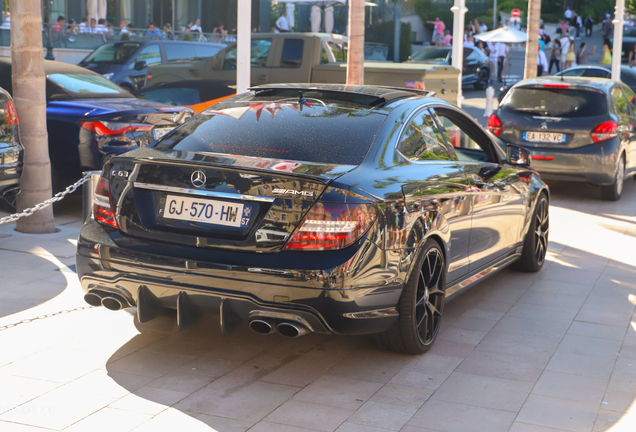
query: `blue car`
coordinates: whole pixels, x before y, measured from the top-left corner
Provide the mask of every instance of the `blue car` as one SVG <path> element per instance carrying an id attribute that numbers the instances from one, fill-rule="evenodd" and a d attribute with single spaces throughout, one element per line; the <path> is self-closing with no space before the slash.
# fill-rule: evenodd
<path id="1" fill-rule="evenodd" d="M 113 156 L 148 145 L 191 117 L 191 108 L 176 107 L 156 102 L 138 99 L 130 93 L 98 74 L 80 67 L 59 62 L 45 60 L 47 116 L 47 128 L 54 190 L 58 191 L 81 176 L 82 171 L 100 169 Z M 0 86 L 13 94 L 11 75 L 11 58 L 0 58 Z"/>

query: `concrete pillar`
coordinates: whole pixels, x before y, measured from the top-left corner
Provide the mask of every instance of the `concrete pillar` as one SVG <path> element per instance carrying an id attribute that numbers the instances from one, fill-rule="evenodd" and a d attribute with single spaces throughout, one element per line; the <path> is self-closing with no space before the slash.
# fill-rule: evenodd
<path id="1" fill-rule="evenodd" d="M 245 92 L 251 85 L 251 66 L 250 62 L 251 50 L 251 0 L 238 0 L 237 3 L 237 93 Z"/>
<path id="2" fill-rule="evenodd" d="M 465 0 L 454 0 L 454 5 L 451 9 L 454 15 L 453 26 L 452 53 L 452 66 L 459 70 L 458 81 L 457 106 L 461 108 L 463 98 L 462 91 L 463 52 L 463 42 L 465 14 L 468 10 L 465 6 Z"/>
<path id="3" fill-rule="evenodd" d="M 622 50 L 623 32 L 624 22 L 625 0 L 616 0 L 615 13 L 615 18 L 612 22 L 614 26 L 613 50 L 612 57 L 612 70 L 611 79 L 613 80 L 620 81 L 620 75 L 622 55 Z"/>

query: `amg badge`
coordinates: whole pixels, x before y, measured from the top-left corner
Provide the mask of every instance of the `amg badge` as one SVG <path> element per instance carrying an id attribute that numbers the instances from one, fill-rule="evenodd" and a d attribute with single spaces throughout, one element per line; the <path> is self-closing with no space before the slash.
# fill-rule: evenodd
<path id="1" fill-rule="evenodd" d="M 304 196 L 311 197 L 315 196 L 313 191 L 300 191 L 288 189 L 275 188 L 272 192 L 277 195 L 299 195 Z"/>

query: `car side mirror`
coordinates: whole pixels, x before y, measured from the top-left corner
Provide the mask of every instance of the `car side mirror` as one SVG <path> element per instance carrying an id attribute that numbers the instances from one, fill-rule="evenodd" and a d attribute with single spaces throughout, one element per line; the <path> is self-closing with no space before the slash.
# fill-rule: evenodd
<path id="1" fill-rule="evenodd" d="M 508 164 L 523 167 L 530 167 L 530 154 L 526 148 L 520 147 L 508 144 L 506 148 L 506 159 Z"/>
<path id="2" fill-rule="evenodd" d="M 139 61 L 135 62 L 134 67 L 135 70 L 140 71 L 146 69 L 148 66 L 146 61 L 144 60 Z"/>

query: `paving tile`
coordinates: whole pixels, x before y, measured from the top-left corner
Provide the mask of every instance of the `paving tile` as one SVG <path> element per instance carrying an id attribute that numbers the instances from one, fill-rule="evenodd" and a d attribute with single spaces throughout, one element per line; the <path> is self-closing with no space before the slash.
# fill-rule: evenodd
<path id="1" fill-rule="evenodd" d="M 65 428 L 73 424 L 87 416 L 101 409 L 113 401 L 113 398 L 69 391 L 58 388 L 26 403 L 13 410 L 1 415 L 0 420 L 57 430 Z"/>
<path id="2" fill-rule="evenodd" d="M 616 432 L 633 432 L 636 428 L 636 414 L 628 414 L 611 411 L 602 408 L 599 412 L 594 427 L 593 432 L 603 432 L 607 431 Z"/>
<path id="3" fill-rule="evenodd" d="M 636 413 L 636 392 L 626 392 L 612 389 L 608 389 L 605 394 L 603 399 L 602 408 L 606 410 L 615 411 L 622 413 L 630 412 L 631 413 Z"/>
<path id="4" fill-rule="evenodd" d="M 238 367 L 242 362 L 239 360 L 232 360 L 220 358 L 213 356 L 206 356 L 204 355 L 187 362 L 175 369 L 174 372 L 187 373 L 213 379 L 223 375 Z"/>
<path id="5" fill-rule="evenodd" d="M 4 413 L 21 405 L 58 387 L 61 384 L 52 382 L 39 380 L 36 379 L 0 374 L 0 414 Z"/>
<path id="6" fill-rule="evenodd" d="M 621 345 L 620 341 L 575 335 L 567 334 L 563 339 L 558 349 L 559 352 L 597 357 L 601 357 L 615 359 L 619 352 Z"/>
<path id="7" fill-rule="evenodd" d="M 293 400 L 284 403 L 265 418 L 266 421 L 300 427 L 329 432 L 335 431 L 342 423 L 354 413 L 354 410 L 342 408 L 330 407 Z"/>
<path id="8" fill-rule="evenodd" d="M 357 424 L 353 423 L 345 422 L 335 432 L 386 432 L 391 431 L 391 429 L 379 428 L 366 425 Z M 401 430 L 404 431 L 404 429 Z"/>
<path id="9" fill-rule="evenodd" d="M 127 395 L 113 403 L 108 407 L 123 410 L 152 415 L 156 415 L 163 411 L 168 407 L 190 395 L 187 393 L 150 387 L 143 387 Z"/>
<path id="10" fill-rule="evenodd" d="M 516 418 L 517 422 L 525 423 L 577 432 L 589 432 L 593 427 L 597 412 L 600 405 L 597 403 L 581 402 L 541 395 L 531 394 Z"/>
<path id="11" fill-rule="evenodd" d="M 469 330 L 450 327 L 445 330 L 438 335 L 438 340 L 445 340 L 453 342 L 461 343 L 477 345 L 486 335 L 488 333 L 485 331 Z"/>
<path id="12" fill-rule="evenodd" d="M 609 389 L 627 392 L 636 392 L 636 360 L 628 358 L 619 357 L 615 365 L 608 387 Z"/>
<path id="13" fill-rule="evenodd" d="M 146 384 L 150 387 L 165 389 L 179 392 L 192 393 L 213 381 L 216 377 L 213 375 L 206 376 L 198 373 L 186 372 L 176 371 L 170 372 Z"/>
<path id="14" fill-rule="evenodd" d="M 506 333 L 554 338 L 560 339 L 566 334 L 572 321 L 559 321 L 529 317 L 522 317 L 506 314 L 497 324 L 491 332 L 491 334 Z"/>
<path id="15" fill-rule="evenodd" d="M 464 359 L 464 357 L 450 356 L 446 356 L 434 354 L 430 352 L 417 356 L 406 366 L 406 369 L 421 369 L 430 373 L 435 372 L 440 372 L 451 373 Z"/>
<path id="16" fill-rule="evenodd" d="M 248 430 L 251 432 L 295 432 L 314 431 L 317 429 L 310 429 L 305 426 L 300 427 L 265 421 L 261 421 Z M 222 431 L 225 432 L 225 430 Z"/>
<path id="17" fill-rule="evenodd" d="M 466 310 L 462 315 L 462 317 L 468 317 L 484 319 L 490 320 L 494 320 L 496 321 L 502 318 L 506 311 L 495 311 L 473 307 Z"/>
<path id="18" fill-rule="evenodd" d="M 88 431 L 99 432 L 110 432 L 114 431 L 121 432 L 128 432 L 145 422 L 151 419 L 151 415 L 134 412 L 120 410 L 107 407 L 89 416 L 72 426 L 75 428 L 84 429 Z"/>
<path id="19" fill-rule="evenodd" d="M 153 379 L 148 377 L 117 372 L 109 372 L 103 369 L 98 369 L 63 386 L 63 389 L 83 393 L 93 394 L 115 398 L 121 398 L 129 393 L 138 389 L 149 383 Z"/>
<path id="20" fill-rule="evenodd" d="M 175 405 L 177 409 L 218 416 L 255 423 L 263 418 L 276 408 L 292 397 L 299 390 L 298 388 L 276 384 L 230 377 L 222 377 L 211 383 L 187 397 Z"/>
<path id="21" fill-rule="evenodd" d="M 168 408 L 147 422 L 135 429 L 134 432 L 173 432 L 177 431 L 198 432 L 211 432 L 215 431 L 222 432 L 244 432 L 252 426 L 254 422 L 249 422 L 214 416 L 192 413 L 186 413 L 172 408 Z"/>
<path id="22" fill-rule="evenodd" d="M 424 357 L 433 355 L 443 357 L 449 357 L 464 358 L 475 348 L 474 344 L 461 343 L 439 339 L 438 338 L 426 354 L 416 357 L 413 361 L 415 362 Z"/>
<path id="23" fill-rule="evenodd" d="M 581 336 L 588 336 L 622 341 L 625 336 L 625 327 L 610 326 L 586 322 L 574 321 L 571 325 L 568 331 L 568 334 L 573 334 Z"/>
<path id="24" fill-rule="evenodd" d="M 436 431 L 445 432 L 506 432 L 515 419 L 516 413 L 435 400 L 429 400 L 411 419 L 408 423 L 408 426 L 429 428 Z"/>
<path id="25" fill-rule="evenodd" d="M 367 402 L 350 417 L 348 422 L 353 423 L 392 430 L 398 431 L 408 422 L 411 417 L 418 409 L 410 406 L 388 404 L 372 401 Z"/>
<path id="26" fill-rule="evenodd" d="M 43 429 L 36 427 L 15 423 L 10 422 L 0 421 L 0 429 L 4 432 L 42 432 Z"/>
<path id="27" fill-rule="evenodd" d="M 601 273 L 600 271 L 587 271 L 579 269 L 570 268 L 560 265 L 555 266 L 551 266 L 545 271 L 544 271 L 540 277 L 541 280 L 548 280 L 569 282 L 578 283 L 582 285 L 593 286 Z"/>
<path id="28" fill-rule="evenodd" d="M 615 364 L 615 360 L 610 358 L 596 357 L 586 356 L 557 351 L 547 365 L 546 370 L 565 373 L 606 380 L 610 378 Z"/>
<path id="29" fill-rule="evenodd" d="M 529 303 L 523 303 L 521 301 L 512 306 L 506 315 L 529 319 L 550 321 L 551 322 L 565 322 L 570 323 L 578 313 L 580 306 L 566 308 L 562 307 L 554 307 Z M 572 296 L 571 298 L 582 304 L 584 299 Z"/>
<path id="30" fill-rule="evenodd" d="M 528 424 L 523 423 L 515 422 L 511 427 L 508 432 L 562 432 L 563 430 Z"/>
<path id="31" fill-rule="evenodd" d="M 557 338 L 539 336 L 523 334 L 507 333 L 495 332 L 493 331 L 484 338 L 476 348 L 477 350 L 489 352 L 540 358 L 544 358 L 546 355 L 551 356 L 556 350 L 561 340 Z"/>
<path id="32" fill-rule="evenodd" d="M 559 281 L 541 279 L 536 281 L 533 285 L 529 287 L 527 293 L 547 293 L 552 294 L 574 296 L 587 297 L 593 288 L 593 285 L 587 284 L 580 284 L 575 282 Z"/>
<path id="33" fill-rule="evenodd" d="M 192 361 L 195 357 L 171 353 L 167 353 L 159 355 L 155 352 L 142 349 L 108 365 L 108 371 L 128 373 L 156 378 L 160 377 Z"/>
<path id="34" fill-rule="evenodd" d="M 428 371 L 424 369 L 414 368 L 405 368 L 398 373 L 391 379 L 390 383 L 395 384 L 412 386 L 424 389 L 435 390 L 446 380 L 450 373 L 433 371 Z"/>
<path id="35" fill-rule="evenodd" d="M 484 350 L 474 350 L 459 366 L 456 370 L 460 372 L 468 373 L 478 375 L 535 383 L 539 378 L 541 374 L 550 360 L 548 355 L 541 357 L 531 357 L 516 355 L 496 353 L 492 353 Z"/>
<path id="36" fill-rule="evenodd" d="M 380 384 L 367 381 L 355 380 L 342 377 L 336 377 L 327 375 L 323 375 L 312 383 L 296 394 L 292 399 L 304 402 L 324 405 L 355 410 L 361 406 L 383 386 Z"/>
<path id="37" fill-rule="evenodd" d="M 595 378 L 587 376 L 583 380 L 581 376 L 565 373 L 546 370 L 543 374 L 532 391 L 533 394 L 542 395 L 583 402 L 595 403 L 600 404 L 603 398 L 608 381 L 608 379 Z"/>
<path id="38" fill-rule="evenodd" d="M 389 404 L 410 406 L 418 408 L 422 406 L 430 397 L 434 391 L 433 389 L 423 388 L 400 384 L 387 383 L 380 390 L 371 397 L 372 402 L 373 401 Z"/>
<path id="39" fill-rule="evenodd" d="M 438 400 L 507 411 L 518 412 L 532 389 L 533 383 L 470 374 L 459 372 L 453 372 L 448 378 L 432 396 L 430 400 Z"/>
<path id="40" fill-rule="evenodd" d="M 329 375 L 346 377 L 348 378 L 383 383 L 383 384 L 389 381 L 413 359 L 412 356 L 383 351 L 375 349 L 375 351 L 363 350 L 356 351 L 343 359 L 329 370 Z"/>
<path id="41" fill-rule="evenodd" d="M 463 315 L 454 321 L 451 327 L 463 329 L 482 331 L 487 332 L 491 330 L 497 322 L 497 320 L 486 319 L 480 318 L 470 317 Z"/>
<path id="42" fill-rule="evenodd" d="M 585 296 L 560 294 L 549 292 L 529 289 L 519 300 L 519 303 L 532 304 L 537 306 L 561 309 L 562 310 L 579 310 L 585 301 Z M 561 316 L 557 312 L 556 316 Z"/>

